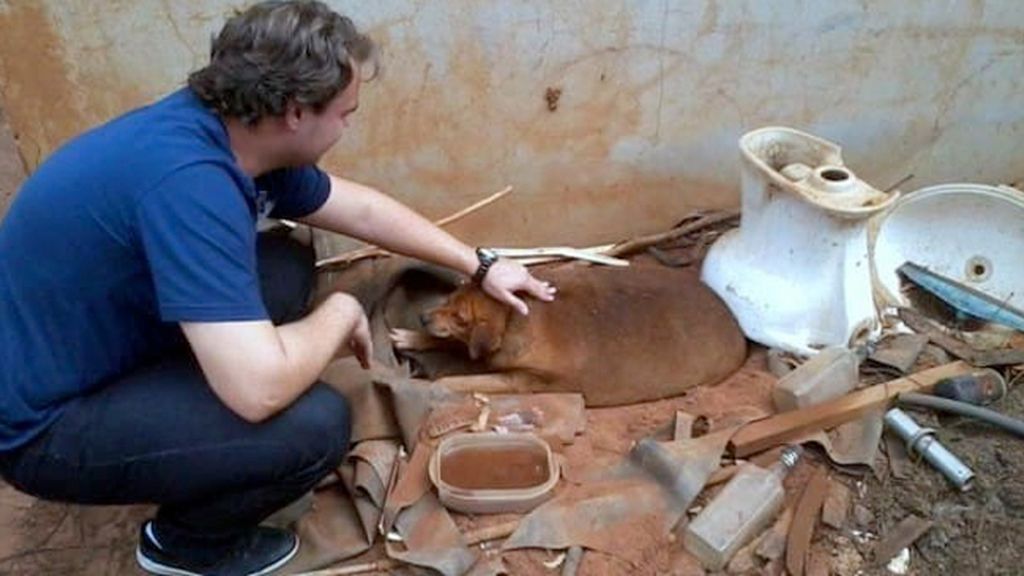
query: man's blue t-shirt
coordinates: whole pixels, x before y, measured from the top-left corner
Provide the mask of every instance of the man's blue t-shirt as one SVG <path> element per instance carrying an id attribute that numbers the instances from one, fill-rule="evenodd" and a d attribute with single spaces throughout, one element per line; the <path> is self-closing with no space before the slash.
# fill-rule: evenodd
<path id="1" fill-rule="evenodd" d="M 237 166 L 223 122 L 185 88 L 154 104 L 129 113 L 72 140 L 49 157 L 24 184 L 0 226 L 0 452 L 24 444 L 55 420 L 68 403 L 183 343 L 178 322 L 266 320 L 256 269 L 256 220 L 260 214 L 292 219 L 311 213 L 326 201 L 330 187 L 327 175 L 312 166 L 277 170 L 253 180 Z"/>

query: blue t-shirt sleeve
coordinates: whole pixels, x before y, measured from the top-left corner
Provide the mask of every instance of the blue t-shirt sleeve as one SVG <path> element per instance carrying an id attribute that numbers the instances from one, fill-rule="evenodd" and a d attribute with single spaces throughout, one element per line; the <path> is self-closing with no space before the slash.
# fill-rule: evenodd
<path id="1" fill-rule="evenodd" d="M 256 264 L 256 234 L 254 216 L 242 190 L 227 171 L 212 164 L 187 167 L 177 171 L 140 198 L 136 208 L 139 236 L 148 261 L 162 320 L 170 322 L 207 322 L 261 320 L 269 318 L 262 300 Z"/>
<path id="2" fill-rule="evenodd" d="M 326 201 L 330 192 L 330 181 L 328 175 L 314 166 L 279 169 L 265 174 L 255 180 L 257 189 L 266 191 L 274 206 L 269 215 L 273 218 L 282 218 L 295 219 L 308 215 L 320 208 Z"/>

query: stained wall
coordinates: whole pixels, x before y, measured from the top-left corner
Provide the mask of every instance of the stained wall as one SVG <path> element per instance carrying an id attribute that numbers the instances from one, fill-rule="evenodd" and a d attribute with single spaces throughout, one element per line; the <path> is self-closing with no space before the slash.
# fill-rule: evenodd
<path id="1" fill-rule="evenodd" d="M 0 100 L 0 221 L 4 217 L 9 205 L 26 175 L 26 170 L 19 151 L 13 134 L 8 123 L 2 102 Z"/>
<path id="2" fill-rule="evenodd" d="M 1024 12 L 1014 0 L 931 1 L 681 0 L 382 0 L 377 2 L 329 1 L 351 16 L 383 45 L 385 74 L 364 89 L 362 105 L 351 129 L 323 162 L 329 170 L 383 188 L 432 217 L 441 217 L 511 183 L 516 191 L 502 202 L 455 225 L 455 231 L 476 242 L 593 244 L 668 226 L 691 209 L 738 204 L 738 137 L 747 130 L 776 123 L 802 129 L 843 144 L 847 165 L 880 188 L 913 174 L 906 188 L 953 181 L 1012 183 L 1024 178 L 1020 149 L 1024 112 Z M 30 169 L 71 135 L 180 86 L 189 71 L 203 63 L 211 34 L 238 3 L 224 0 L 0 0 L 0 88 L 21 155 Z"/>

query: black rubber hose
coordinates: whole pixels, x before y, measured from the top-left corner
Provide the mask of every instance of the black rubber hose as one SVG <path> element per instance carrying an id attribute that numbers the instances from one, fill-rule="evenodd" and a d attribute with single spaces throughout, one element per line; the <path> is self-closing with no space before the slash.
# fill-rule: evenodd
<path id="1" fill-rule="evenodd" d="M 1024 421 L 1010 417 L 994 411 L 967 403 L 920 393 L 905 393 L 899 395 L 898 400 L 899 404 L 924 407 L 939 411 L 951 413 L 976 419 L 994 425 L 1020 437 L 1024 438 Z"/>

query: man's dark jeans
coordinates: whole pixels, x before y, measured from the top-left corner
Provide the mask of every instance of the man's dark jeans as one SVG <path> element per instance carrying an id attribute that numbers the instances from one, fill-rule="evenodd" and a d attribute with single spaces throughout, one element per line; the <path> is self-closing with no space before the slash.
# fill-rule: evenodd
<path id="1" fill-rule="evenodd" d="M 236 536 L 311 489 L 341 462 L 348 447 L 350 427 L 349 406 L 342 396 L 320 382 L 287 409 L 261 424 L 250 424 L 229 410 L 212 392 L 194 358 L 186 349 L 178 356 L 137 371 L 68 406 L 60 418 L 41 435 L 20 449 L 0 454 L 0 474 L 18 489 L 44 499 L 90 504 L 160 503 L 157 518 L 162 530 L 188 538 L 211 539 L 211 543 Z M 280 235 L 260 235 L 260 274 L 264 298 L 274 323 L 290 322 L 303 314 L 313 282 L 312 250 Z"/>

